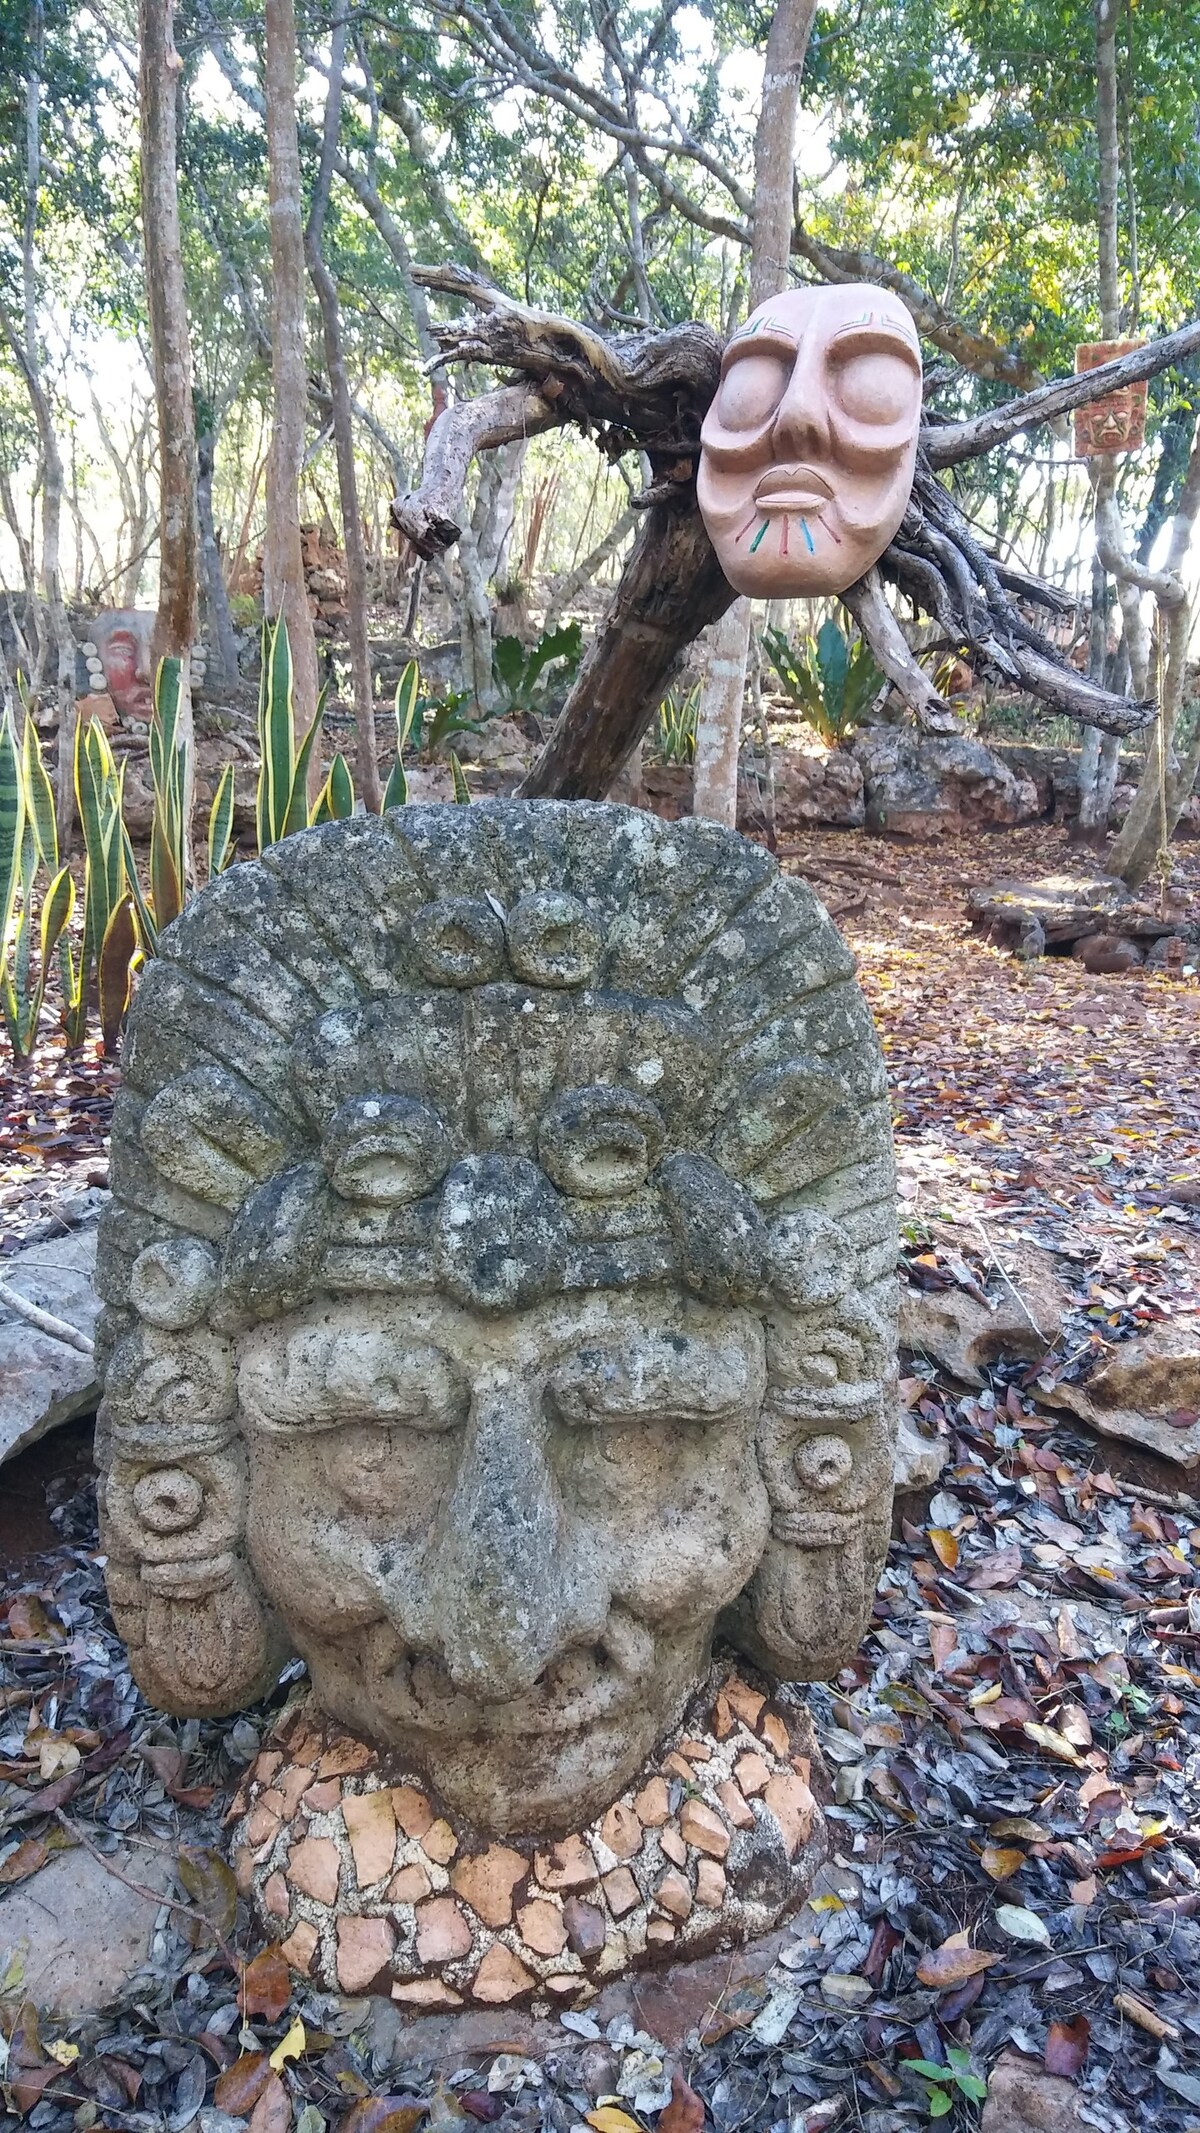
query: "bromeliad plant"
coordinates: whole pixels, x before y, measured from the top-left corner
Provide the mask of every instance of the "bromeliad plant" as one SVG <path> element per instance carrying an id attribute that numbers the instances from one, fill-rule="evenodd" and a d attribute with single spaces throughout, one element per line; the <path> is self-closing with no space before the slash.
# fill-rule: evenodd
<path id="1" fill-rule="evenodd" d="M 577 619 L 542 634 L 530 649 L 517 636 L 501 636 L 493 647 L 493 678 L 499 696 L 492 717 L 545 710 L 549 695 L 575 676 L 582 657 L 582 626 Z"/>
<path id="2" fill-rule="evenodd" d="M 864 639 L 850 640 L 830 617 L 815 636 L 794 645 L 778 627 L 764 632 L 762 646 L 786 694 L 795 702 L 821 739 L 831 746 L 849 734 L 862 718 L 885 681 Z"/>

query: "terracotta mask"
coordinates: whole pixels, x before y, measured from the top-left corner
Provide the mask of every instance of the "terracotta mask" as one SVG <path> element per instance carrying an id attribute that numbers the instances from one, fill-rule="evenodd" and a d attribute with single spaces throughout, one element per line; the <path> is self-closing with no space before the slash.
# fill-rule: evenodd
<path id="1" fill-rule="evenodd" d="M 760 598 L 813 596 L 843 591 L 875 563 L 900 525 L 911 492 L 922 400 L 920 352 L 914 326 L 898 300 L 868 285 L 789 290 L 757 309 L 724 350 L 721 383 L 703 425 L 698 487 L 700 511 L 726 577 L 738 592 Z"/>
<path id="2" fill-rule="evenodd" d="M 361 817 L 288 839 L 208 888 L 168 932 L 133 1007 L 113 1144 L 114 1199 L 99 1258 L 108 1345 L 102 1451 L 109 1586 L 139 1681 L 166 1708 L 211 1713 L 254 1699 L 290 1651 L 303 1655 L 324 1708 L 416 1762 L 451 1806 L 488 1830 L 554 1826 L 610 1800 L 678 1715 L 706 1667 L 716 1618 L 788 1678 L 826 1674 L 856 1648 L 889 1529 L 895 1225 L 886 1077 L 849 956 L 809 889 L 729 831 L 605 806 L 502 802 Z"/>

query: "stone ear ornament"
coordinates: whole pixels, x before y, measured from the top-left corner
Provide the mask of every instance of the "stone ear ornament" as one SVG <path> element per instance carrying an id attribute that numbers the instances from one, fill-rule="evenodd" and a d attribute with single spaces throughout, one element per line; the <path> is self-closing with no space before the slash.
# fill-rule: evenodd
<path id="1" fill-rule="evenodd" d="M 719 388 L 702 427 L 697 493 L 701 514 L 726 578 L 738 592 L 759 598 L 805 597 L 844 591 L 875 563 L 898 530 L 911 493 L 922 404 L 922 368 L 919 344 L 910 316 L 889 293 L 865 284 L 787 290 L 759 307 L 725 347 Z"/>
<path id="2" fill-rule="evenodd" d="M 200 895 L 168 934 L 135 1002 L 113 1137 L 113 1199 L 98 1252 L 106 1371 L 100 1440 L 110 1590 L 137 1678 L 159 1704 L 187 1714 L 226 1711 L 261 1695 L 289 1652 L 304 1658 L 323 1708 L 425 1770 L 448 1804 L 490 1831 L 559 1824 L 611 1801 L 703 1677 L 718 1614 L 758 1659 L 794 1679 L 843 1665 L 860 1637 L 888 1530 L 895 1351 L 895 1206 L 886 1084 L 879 1047 L 844 948 L 811 891 L 733 833 L 599 805 L 487 803 L 335 823 L 287 841 L 242 870 L 235 916 L 225 878 Z"/>

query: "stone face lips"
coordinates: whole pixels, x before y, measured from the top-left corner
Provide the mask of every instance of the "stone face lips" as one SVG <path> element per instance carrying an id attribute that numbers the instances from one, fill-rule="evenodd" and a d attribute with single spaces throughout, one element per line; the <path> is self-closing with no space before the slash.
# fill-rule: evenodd
<path id="1" fill-rule="evenodd" d="M 500 2006 L 539 1995 L 555 2006 L 589 1998 L 598 1982 L 638 1963 L 724 1946 L 767 1929 L 802 1900 L 821 1851 L 822 1824 L 809 1784 L 812 1737 L 803 1713 L 776 1706 L 735 1675 L 685 1716 L 689 1786 L 678 1776 L 674 1739 L 664 1742 L 660 1768 L 644 1774 L 593 1823 L 548 1845 L 487 1843 L 453 1826 L 421 1788 L 357 1766 L 352 1746 L 297 1734 L 305 1759 L 296 1765 L 269 1750 L 244 1782 L 234 1846 L 238 1878 L 296 1969 L 331 1988 L 350 1993 L 390 1988 L 400 2006 L 427 2012 L 469 2003 Z M 312 1782 L 313 1769 L 324 1759 L 348 1765 L 347 1776 Z M 268 1832 L 256 1849 L 243 1841 L 251 1824 Z M 299 1803 L 291 1821 L 281 1812 L 288 1797 Z"/>

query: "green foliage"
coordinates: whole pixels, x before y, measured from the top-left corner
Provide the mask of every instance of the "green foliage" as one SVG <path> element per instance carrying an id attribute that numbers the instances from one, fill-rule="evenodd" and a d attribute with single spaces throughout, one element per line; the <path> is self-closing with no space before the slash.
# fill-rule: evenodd
<path id="1" fill-rule="evenodd" d="M 320 794 L 310 814 L 310 824 L 314 826 L 329 821 L 348 819 L 354 813 L 354 791 L 352 777 L 343 754 L 339 751 L 334 757 Z"/>
<path id="2" fill-rule="evenodd" d="M 408 799 L 408 783 L 402 757 L 420 719 L 420 676 L 418 662 L 410 659 L 403 670 L 395 694 L 396 742 L 396 758 L 385 789 L 382 806 L 384 812 L 393 807 L 406 804 Z"/>
<path id="3" fill-rule="evenodd" d="M 230 864 L 233 856 L 233 820 L 235 796 L 233 763 L 227 763 L 221 773 L 210 810 L 207 841 L 208 877 L 213 880 Z"/>
<path id="4" fill-rule="evenodd" d="M 292 658 L 286 623 L 282 617 L 273 625 L 264 622 L 258 720 L 260 759 L 256 809 L 258 848 L 260 853 L 285 836 L 308 824 L 307 781 L 309 764 L 323 719 L 326 695 L 323 690 L 312 726 L 296 748 Z"/>
<path id="5" fill-rule="evenodd" d="M 36 1040 L 49 964 L 74 911 L 75 888 L 68 869 L 59 867 L 52 798 L 48 826 L 43 815 L 45 772 L 37 737 L 27 717 L 22 747 L 18 748 L 11 711 L 6 711 L 0 730 L 0 1006 L 16 1060 L 27 1060 Z M 49 884 L 41 900 L 40 927 L 36 923 L 36 883 L 39 872 L 47 874 Z M 39 941 L 37 976 L 31 971 L 31 944 L 36 929 Z"/>
<path id="6" fill-rule="evenodd" d="M 96 989 L 106 1050 L 113 1048 L 128 998 L 137 939 L 130 908 L 137 909 L 139 928 L 144 908 L 137 887 L 128 835 L 122 816 L 124 769 L 118 767 L 100 722 L 91 718 L 76 729 L 75 789 L 85 848 L 83 941 L 77 965 L 68 941 L 62 941 L 61 965 L 65 1026 L 70 1044 L 83 1042 L 91 990 Z M 151 924 L 149 936 L 143 936 L 144 952 L 153 952 L 157 932 Z"/>
<path id="7" fill-rule="evenodd" d="M 448 751 L 448 759 L 452 777 L 454 802 L 464 805 L 470 804 L 471 796 L 461 762 L 454 751 Z"/>
<path id="8" fill-rule="evenodd" d="M 814 639 L 808 637 L 795 646 L 779 628 L 765 631 L 762 646 L 783 687 L 821 738 L 830 746 L 850 733 L 863 715 L 884 679 L 864 639 L 859 638 L 852 645 L 835 621 L 827 619 Z"/>
<path id="9" fill-rule="evenodd" d="M 904 2061 L 906 2071 L 914 2073 L 930 2084 L 927 2107 L 931 2121 L 947 2116 L 953 2108 L 956 2092 L 971 2102 L 982 2102 L 987 2096 L 987 2082 L 971 2071 L 970 2052 L 950 2045 L 947 2049 L 947 2063 L 944 2067 L 922 2059 Z"/>
<path id="10" fill-rule="evenodd" d="M 695 760 L 696 732 L 700 701 L 701 687 L 697 684 L 682 699 L 673 692 L 668 693 L 659 707 L 655 731 L 654 752 L 664 764 L 688 764 Z"/>
<path id="11" fill-rule="evenodd" d="M 492 716 L 502 716 L 545 709 L 548 697 L 559 692 L 578 670 L 582 655 L 582 627 L 578 619 L 544 632 L 530 649 L 516 636 L 501 636 L 493 646 L 493 676 L 499 699 Z"/>
<path id="12" fill-rule="evenodd" d="M 182 674 L 181 661 L 176 657 L 164 657 L 159 663 L 155 680 L 154 703 L 150 726 L 149 751 L 154 800 L 150 850 L 151 892 L 155 930 L 159 933 L 182 909 L 186 887 L 186 829 L 184 809 L 188 752 L 178 730 Z"/>

